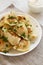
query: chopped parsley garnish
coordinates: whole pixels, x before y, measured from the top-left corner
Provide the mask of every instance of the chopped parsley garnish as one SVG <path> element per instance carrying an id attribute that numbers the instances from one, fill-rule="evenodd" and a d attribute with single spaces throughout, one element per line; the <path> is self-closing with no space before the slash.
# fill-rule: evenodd
<path id="1" fill-rule="evenodd" d="M 11 24 L 14 22 L 9 22 Z"/>
<path id="2" fill-rule="evenodd" d="M 26 36 L 24 31 L 21 35 L 21 36 L 25 38 Z"/>
<path id="3" fill-rule="evenodd" d="M 0 39 L 1 39 L 6 42 L 8 42 L 7 38 L 3 36 L 0 35 Z"/>
<path id="4" fill-rule="evenodd" d="M 14 32 L 17 32 L 16 28 L 15 30 L 14 28 Z"/>
<path id="5" fill-rule="evenodd" d="M 22 27 L 22 25 L 18 26 L 17 27 L 17 28 Z"/>
<path id="6" fill-rule="evenodd" d="M 19 26 L 16 27 L 19 28 Z"/>
<path id="7" fill-rule="evenodd" d="M 5 27 L 4 29 L 6 29 Z"/>
<path id="8" fill-rule="evenodd" d="M 6 44 L 6 47 L 8 47 L 8 44 Z"/>
<path id="9" fill-rule="evenodd" d="M 21 23 L 20 27 L 24 26 L 22 25 Z"/>
<path id="10" fill-rule="evenodd" d="M 15 24 L 18 22 L 13 22 Z"/>
<path id="11" fill-rule="evenodd" d="M 32 27 L 32 25 L 29 26 Z"/>
<path id="12" fill-rule="evenodd" d="M 10 28 L 9 26 L 8 30 L 12 30 L 11 26 Z"/>
<path id="13" fill-rule="evenodd" d="M 5 50 L 2 52 L 6 53 L 9 52 Z"/>
<path id="14" fill-rule="evenodd" d="M 9 15 L 8 19 L 15 19 L 17 17 L 11 16 Z"/>
<path id="15" fill-rule="evenodd" d="M 23 25 L 19 26 L 22 27 L 22 26 Z"/>
<path id="16" fill-rule="evenodd" d="M 11 24 L 16 24 L 18 22 L 10 21 L 12 22 L 8 22 Z"/>
<path id="17" fill-rule="evenodd" d="M 3 36 L 0 38 L 4 40 L 2 41 L 8 42 L 7 38 Z"/>
<path id="18" fill-rule="evenodd" d="M 26 27 L 30 26 L 28 25 L 30 24 L 25 24 Z"/>

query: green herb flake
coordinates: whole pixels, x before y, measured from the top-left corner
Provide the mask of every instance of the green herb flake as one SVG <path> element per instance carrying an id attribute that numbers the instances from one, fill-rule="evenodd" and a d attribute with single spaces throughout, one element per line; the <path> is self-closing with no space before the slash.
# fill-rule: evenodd
<path id="1" fill-rule="evenodd" d="M 11 26 L 10 28 L 9 26 L 8 30 L 12 30 Z"/>
<path id="2" fill-rule="evenodd" d="M 15 24 L 17 24 L 17 22 L 12 22 Z"/>
<path id="3" fill-rule="evenodd" d="M 17 32 L 16 28 L 15 30 L 14 28 L 14 32 Z"/>
<path id="4" fill-rule="evenodd" d="M 4 50 L 3 53 L 7 53 L 9 51 Z"/>
<path id="5" fill-rule="evenodd" d="M 6 44 L 6 47 L 8 47 L 8 44 Z"/>
<path id="6" fill-rule="evenodd" d="M 25 32 L 20 35 L 25 38 L 26 37 Z"/>
<path id="7" fill-rule="evenodd" d="M 19 28 L 19 26 L 16 27 Z"/>
<path id="8" fill-rule="evenodd" d="M 16 27 L 19 28 L 23 26 L 21 25 L 19 26 Z"/>
<path id="9" fill-rule="evenodd" d="M 5 27 L 4 29 L 6 29 Z"/>
<path id="10" fill-rule="evenodd" d="M 15 19 L 17 17 L 11 16 L 9 15 L 8 19 Z"/>
<path id="11" fill-rule="evenodd" d="M 26 27 L 30 26 L 28 25 L 30 24 L 25 24 Z"/>
<path id="12" fill-rule="evenodd" d="M 12 24 L 12 22 L 8 22 L 11 24 Z"/>
<path id="13" fill-rule="evenodd" d="M 11 21 L 11 22 L 8 23 L 12 24 L 17 24 L 17 22 Z"/>
<path id="14" fill-rule="evenodd" d="M 29 26 L 32 27 L 32 25 Z"/>
<path id="15" fill-rule="evenodd" d="M 7 38 L 3 36 L 2 37 L 3 41 L 8 42 Z"/>
<path id="16" fill-rule="evenodd" d="M 22 27 L 22 25 L 19 26 Z"/>

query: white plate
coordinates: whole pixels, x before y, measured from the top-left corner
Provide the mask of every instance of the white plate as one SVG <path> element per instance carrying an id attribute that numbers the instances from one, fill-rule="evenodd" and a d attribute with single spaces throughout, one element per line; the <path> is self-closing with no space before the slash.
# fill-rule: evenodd
<path id="1" fill-rule="evenodd" d="M 25 54 L 31 51 L 36 47 L 37 47 L 37 46 L 39 43 L 41 39 L 42 35 L 42 31 L 41 27 L 36 19 L 29 15 L 24 13 L 18 12 L 15 13 L 18 15 L 22 15 L 27 17 L 31 19 L 32 23 L 36 25 L 34 26 L 38 26 L 35 28 L 38 30 L 36 30 L 38 34 L 38 38 L 37 39 L 34 43 L 35 44 L 31 44 L 29 50 L 25 52 L 20 53 L 22 52 L 19 52 L 12 50 L 12 54 L 10 51 L 10 53 L 6 53 L 0 52 L 0 54 L 8 56 L 17 56 Z M 0 15 L 0 17 L 1 17 L 7 13 L 8 13 L 10 12 L 6 12 Z"/>

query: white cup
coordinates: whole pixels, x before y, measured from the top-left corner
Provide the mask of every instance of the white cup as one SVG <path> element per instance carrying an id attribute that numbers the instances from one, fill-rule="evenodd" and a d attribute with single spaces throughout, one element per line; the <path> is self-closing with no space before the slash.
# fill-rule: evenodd
<path id="1" fill-rule="evenodd" d="M 34 2 L 29 1 L 29 8 L 31 12 L 33 12 L 33 13 L 39 13 L 43 11 L 43 5 L 40 4 L 40 2 L 38 3 L 38 0 L 34 0 Z M 42 1 L 43 2 L 42 0 L 39 0 L 39 1 Z M 37 2 L 36 1 L 37 1 Z M 35 2 L 36 2 L 36 3 Z"/>

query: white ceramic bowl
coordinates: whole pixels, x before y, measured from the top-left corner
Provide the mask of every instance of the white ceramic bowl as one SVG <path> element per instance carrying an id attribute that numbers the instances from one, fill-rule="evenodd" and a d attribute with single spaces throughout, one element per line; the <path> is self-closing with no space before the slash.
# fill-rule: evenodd
<path id="1" fill-rule="evenodd" d="M 30 1 L 28 2 L 30 11 L 34 13 L 39 13 L 43 11 L 43 4 L 42 6 L 39 2 L 39 6 L 37 2 L 36 1 L 37 5 L 33 4 L 35 3 Z M 35 0 L 37 1 L 39 0 Z"/>
<path id="2" fill-rule="evenodd" d="M 17 15 L 22 15 L 27 17 L 30 18 L 32 23 L 36 25 L 34 26 L 38 26 L 36 27 L 37 29 L 38 37 L 36 41 L 35 40 L 34 44 L 31 44 L 29 50 L 25 52 L 18 52 L 13 50 L 12 53 L 6 53 L 0 52 L 0 54 L 8 56 L 17 56 L 25 54 L 31 51 L 36 47 L 37 47 L 37 46 L 39 43 L 41 39 L 42 35 L 42 30 L 37 20 L 31 16 L 27 14 L 19 12 L 16 12 Z M 0 18 L 7 13 L 10 13 L 8 12 L 2 14 L 1 13 Z"/>

